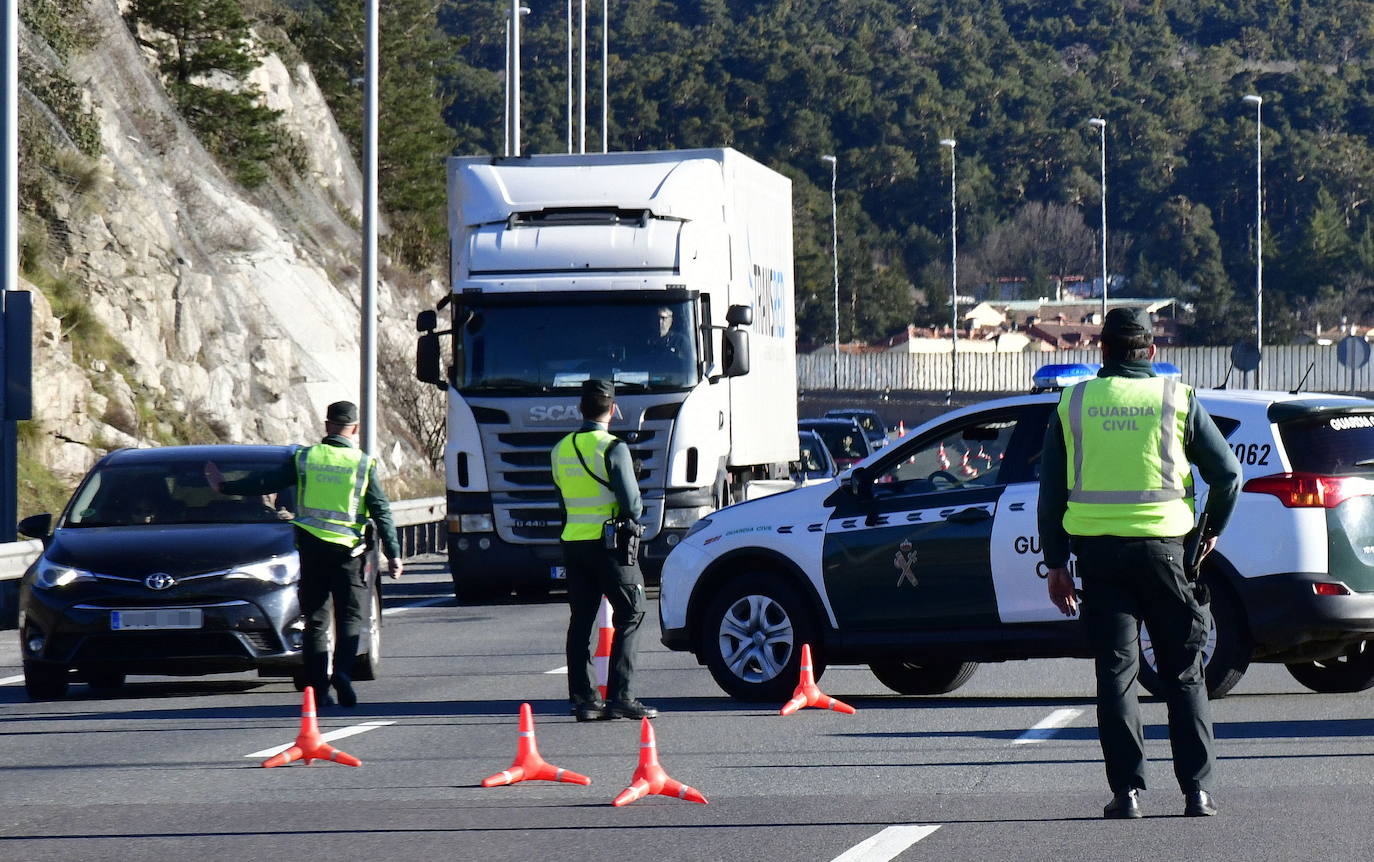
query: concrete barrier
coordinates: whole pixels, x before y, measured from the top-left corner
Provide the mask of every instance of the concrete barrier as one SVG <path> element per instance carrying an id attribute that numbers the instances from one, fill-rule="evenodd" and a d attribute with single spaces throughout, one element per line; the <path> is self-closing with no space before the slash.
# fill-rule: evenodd
<path id="1" fill-rule="evenodd" d="M 445 500 L 442 496 L 392 502 L 392 514 L 397 530 L 403 557 L 446 551 Z M 26 570 L 41 553 L 43 546 L 37 539 L 11 543 L 0 543 L 0 629 L 17 628 L 19 582 Z"/>

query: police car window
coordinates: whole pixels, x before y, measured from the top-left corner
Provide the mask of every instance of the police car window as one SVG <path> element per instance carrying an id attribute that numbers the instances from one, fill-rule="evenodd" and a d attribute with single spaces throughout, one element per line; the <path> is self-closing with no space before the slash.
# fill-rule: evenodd
<path id="1" fill-rule="evenodd" d="M 914 447 L 902 450 L 904 457 L 889 465 L 874 478 L 874 493 L 881 496 L 938 491 L 957 488 L 988 487 L 999 483 L 999 475 L 1017 424 L 1015 417 L 997 420 L 985 420 L 951 429 Z"/>

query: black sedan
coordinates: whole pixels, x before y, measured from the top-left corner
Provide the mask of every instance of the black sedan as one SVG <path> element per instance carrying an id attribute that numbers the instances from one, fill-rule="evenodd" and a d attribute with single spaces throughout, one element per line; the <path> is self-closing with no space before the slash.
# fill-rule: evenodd
<path id="1" fill-rule="evenodd" d="M 268 496 L 236 496 L 217 493 L 206 482 L 204 465 L 212 459 L 228 480 L 277 469 L 294 454 L 295 447 L 248 446 L 198 446 L 114 451 L 100 460 L 84 478 L 54 528 L 51 514 L 32 516 L 19 523 L 21 533 L 44 541 L 44 552 L 25 574 L 21 585 L 20 634 L 26 692 L 34 699 L 61 699 L 75 677 L 98 689 L 119 688 L 128 674 L 194 675 L 254 670 L 263 676 L 294 676 L 300 686 L 303 623 L 296 594 L 300 571 L 291 527 L 292 489 Z M 372 596 L 355 672 L 358 679 L 373 679 L 379 664 L 381 611 L 375 551 L 365 566 Z"/>

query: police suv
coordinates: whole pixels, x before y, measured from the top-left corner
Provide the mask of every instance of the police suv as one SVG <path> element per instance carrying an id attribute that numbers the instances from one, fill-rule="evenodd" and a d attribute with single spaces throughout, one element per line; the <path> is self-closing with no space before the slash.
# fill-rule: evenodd
<path id="1" fill-rule="evenodd" d="M 932 420 L 834 480 L 721 509 L 697 523 L 665 561 L 660 598 L 661 639 L 670 649 L 693 652 L 727 693 L 743 701 L 785 700 L 797 682 L 801 645 L 810 642 L 817 676 L 828 663 L 867 663 L 882 684 L 905 695 L 951 692 L 969 680 L 980 662 L 1091 655 L 1079 622 L 1062 617 L 1047 596 L 1036 514 L 1041 444 L 1061 387 L 1095 374 L 1093 366 L 1050 366 L 1037 373 L 1033 393 L 966 407 Z M 1243 487 L 1233 517 L 1201 573 L 1211 592 L 1214 623 L 1204 654 L 1209 692 L 1219 698 L 1236 684 L 1252 661 L 1283 662 L 1300 683 L 1319 692 L 1361 691 L 1374 685 L 1374 401 L 1336 395 L 1235 390 L 1197 390 L 1198 396 L 1235 452 L 1243 468 Z M 1141 629 L 1141 682 L 1156 689 L 1148 631 Z M 1194 475 L 1198 512 L 1205 502 L 1206 486 Z"/>

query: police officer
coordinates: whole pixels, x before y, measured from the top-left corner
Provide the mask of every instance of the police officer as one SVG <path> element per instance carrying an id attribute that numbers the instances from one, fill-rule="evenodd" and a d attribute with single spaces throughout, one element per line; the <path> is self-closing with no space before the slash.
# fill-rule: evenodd
<path id="1" fill-rule="evenodd" d="M 267 493 L 295 485 L 297 489 L 294 525 L 301 570 L 298 592 L 300 608 L 306 619 L 304 655 L 307 684 L 314 687 L 320 707 L 335 705 L 328 692 L 331 681 L 342 706 L 353 707 L 358 701 L 352 685 L 352 672 L 360 638 L 363 611 L 367 597 L 363 570 L 364 532 L 369 517 L 376 525 L 392 579 L 400 577 L 404 568 L 387 497 L 376 477 L 375 459 L 356 448 L 359 416 L 357 405 L 343 400 L 327 407 L 324 437 L 320 443 L 299 449 L 293 462 L 288 462 L 279 472 L 226 482 L 212 461 L 205 465 L 206 478 L 213 489 L 231 494 Z M 335 635 L 332 678 L 329 672 L 328 631 L 332 600 Z"/>
<path id="2" fill-rule="evenodd" d="M 551 462 L 564 513 L 561 548 L 566 571 L 570 618 L 566 642 L 571 710 L 579 722 L 611 718 L 654 718 L 658 711 L 632 698 L 630 686 L 634 672 L 638 636 L 646 605 L 643 577 L 636 562 L 622 566 L 602 539 L 604 522 L 621 515 L 637 520 L 644 512 L 627 445 L 606 430 L 614 411 L 614 387 L 608 380 L 585 380 L 581 389 L 582 427 L 560 440 L 551 453 Z M 602 594 L 610 601 L 615 634 L 610 659 L 606 704 L 599 699 L 591 661 L 591 637 Z"/>
<path id="3" fill-rule="evenodd" d="M 1113 800 L 1103 809 L 1106 819 L 1142 817 L 1138 792 L 1145 788 L 1145 758 L 1137 695 L 1139 624 L 1147 624 L 1168 714 L 1175 775 L 1184 796 L 1184 815 L 1209 816 L 1218 813 L 1211 792 L 1215 759 L 1212 729 L 1201 652 L 1209 631 L 1210 615 L 1184 571 L 1185 536 L 1194 529 L 1191 463 L 1209 486 L 1201 554 L 1210 553 L 1232 512 L 1240 487 L 1240 468 L 1231 450 L 1190 387 L 1154 374 L 1153 326 L 1146 311 L 1121 307 L 1108 312 L 1102 330 L 1103 367 L 1095 378 L 1064 390 L 1043 446 L 1038 517 L 1051 600 L 1068 617 L 1078 612 L 1078 598 L 1067 560 L 1071 549 L 1077 556 L 1077 574 L 1082 580 L 1083 623 L 1095 660 L 1099 734 Z"/>

